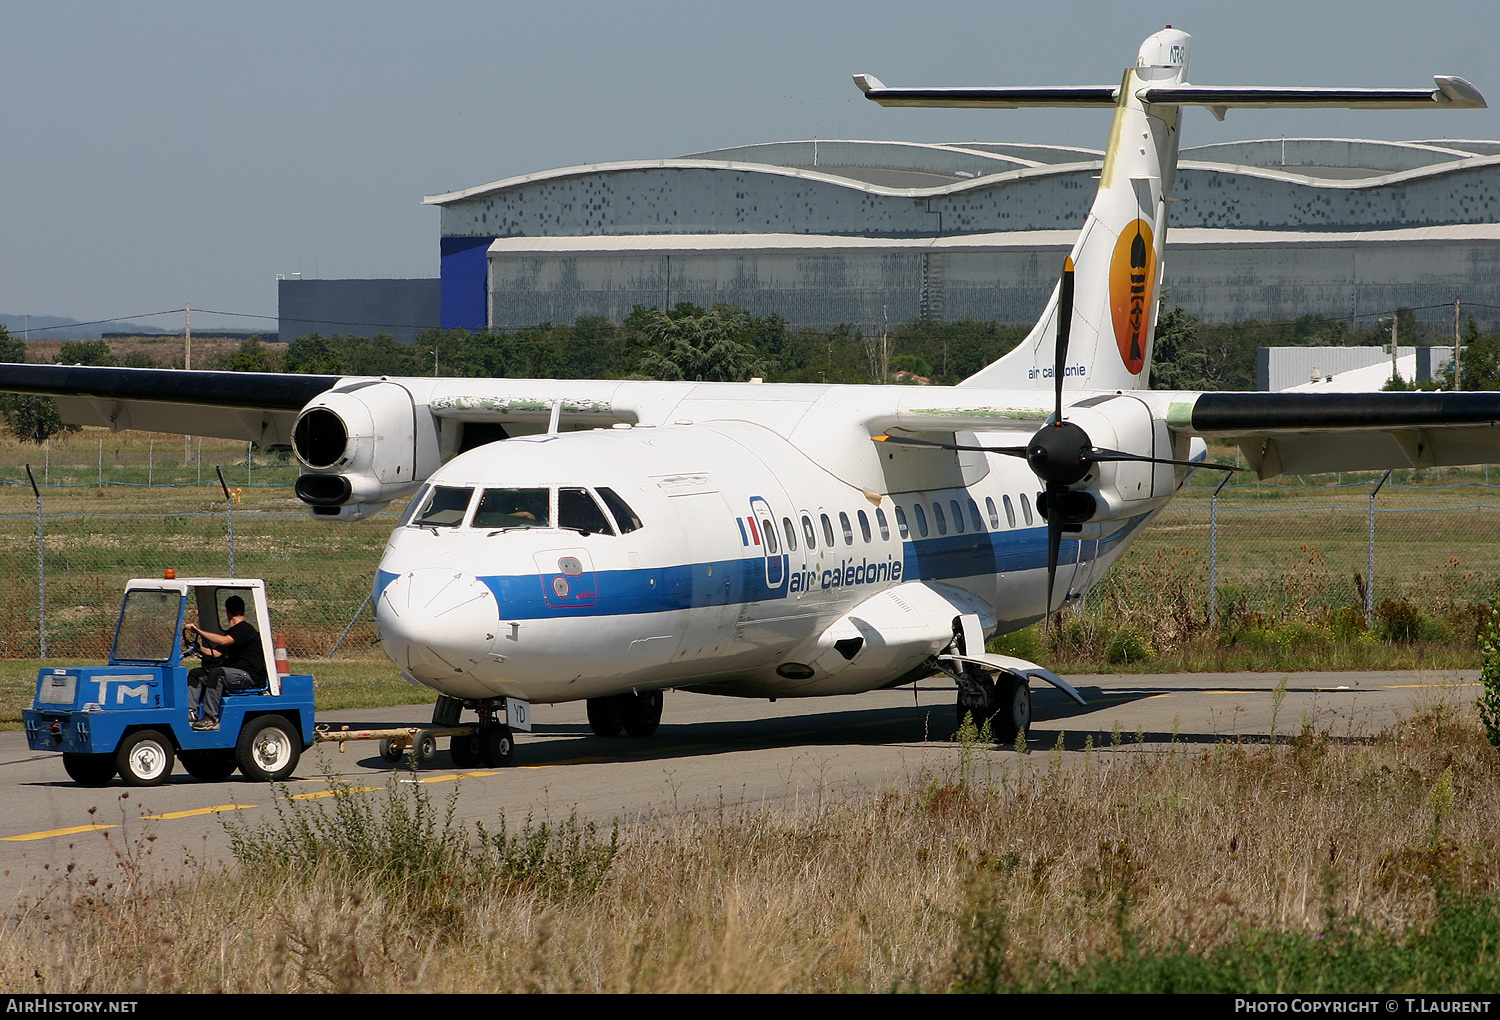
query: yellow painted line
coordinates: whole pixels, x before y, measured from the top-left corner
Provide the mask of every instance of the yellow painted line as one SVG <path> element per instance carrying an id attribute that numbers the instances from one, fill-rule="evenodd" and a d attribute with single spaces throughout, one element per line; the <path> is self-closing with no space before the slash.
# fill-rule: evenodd
<path id="1" fill-rule="evenodd" d="M 142 818 L 157 820 L 169 820 L 229 811 L 249 809 L 258 805 L 245 805 L 229 804 L 182 811 L 143 815 Z"/>
<path id="2" fill-rule="evenodd" d="M 296 799 L 300 800 L 326 798 L 345 793 L 372 792 L 383 790 L 383 787 L 355 787 L 332 789 L 301 794 L 290 795 L 289 799 Z"/>
<path id="3" fill-rule="evenodd" d="M 1387 689 L 1447 688 L 1452 687 L 1476 687 L 1483 685 L 1477 682 L 1450 683 L 1442 682 L 1427 684 L 1388 685 Z"/>
<path id="4" fill-rule="evenodd" d="M 111 824 L 92 824 L 79 826 L 42 831 L 12 836 L 0 837 L 0 840 L 11 841 L 28 841 L 70 835 L 80 833 L 114 828 L 119 826 Z"/>

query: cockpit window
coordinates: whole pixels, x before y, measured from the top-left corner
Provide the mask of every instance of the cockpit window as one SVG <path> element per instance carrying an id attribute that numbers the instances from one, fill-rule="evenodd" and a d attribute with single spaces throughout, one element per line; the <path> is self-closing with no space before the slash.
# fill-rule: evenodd
<path id="1" fill-rule="evenodd" d="M 581 531 L 586 534 L 600 534 L 613 535 L 614 531 L 601 509 L 585 489 L 579 488 L 561 488 L 559 492 L 558 506 L 559 528 Z"/>
<path id="2" fill-rule="evenodd" d="M 550 491 L 545 488 L 504 488 L 484 490 L 472 523 L 473 528 L 505 529 L 514 528 L 550 528 Z"/>
<path id="3" fill-rule="evenodd" d="M 628 504 L 613 490 L 607 487 L 600 487 L 597 491 L 613 516 L 619 528 L 619 534 L 627 534 L 642 528 L 642 522 Z"/>
<path id="4" fill-rule="evenodd" d="M 433 486 L 426 501 L 412 522 L 415 526 L 432 527 L 457 527 L 462 521 L 474 490 L 470 487 L 454 487 L 437 485 Z"/>
<path id="5" fill-rule="evenodd" d="M 424 504 L 430 487 L 425 484 L 418 493 L 410 500 L 401 517 L 398 527 L 408 525 L 418 509 Z"/>

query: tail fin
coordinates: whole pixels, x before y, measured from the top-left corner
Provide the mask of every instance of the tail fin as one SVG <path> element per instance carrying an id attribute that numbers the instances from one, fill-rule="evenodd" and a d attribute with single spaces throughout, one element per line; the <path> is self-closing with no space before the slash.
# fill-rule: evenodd
<path id="1" fill-rule="evenodd" d="M 1201 87 L 1186 83 L 1191 37 L 1170 27 L 1147 38 L 1140 48 L 1136 66 L 1126 71 L 1121 86 L 952 88 L 892 88 L 867 75 L 854 76 L 865 96 L 881 105 L 1012 108 L 1025 106 L 1068 107 L 1114 106 L 1115 113 L 1096 198 L 1070 255 L 1075 267 L 1075 295 L 1065 386 L 1076 389 L 1125 390 L 1145 387 L 1149 374 L 1167 221 L 1166 197 L 1172 189 L 1178 154 L 1180 108 L 1187 105 L 1206 106 L 1220 120 L 1229 108 L 1339 107 L 1361 109 L 1484 108 L 1484 98 L 1463 78 L 1436 77 L 1434 89 L 1303 88 L 1274 86 Z M 1038 324 L 1016 349 L 960 384 L 966 386 L 1052 389 L 1059 292 L 1056 287 Z"/>
<path id="2" fill-rule="evenodd" d="M 1075 270 L 1075 292 L 1065 384 L 1068 388 L 1126 390 L 1145 387 L 1148 379 L 1167 224 L 1166 196 L 1171 189 L 1178 153 L 1180 110 L 1175 106 L 1149 106 L 1136 95 L 1146 86 L 1182 84 L 1187 71 L 1190 37 L 1170 28 L 1152 36 L 1142 45 L 1136 68 L 1127 70 L 1115 97 L 1115 112 L 1095 200 L 1070 254 Z M 980 387 L 1052 389 L 1060 289 L 1055 287 L 1042 316 L 1025 340 L 1011 352 L 959 385 Z"/>

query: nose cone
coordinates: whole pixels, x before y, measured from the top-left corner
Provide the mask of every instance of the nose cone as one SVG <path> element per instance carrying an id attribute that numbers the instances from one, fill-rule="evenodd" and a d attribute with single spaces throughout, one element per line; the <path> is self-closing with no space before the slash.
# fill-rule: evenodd
<path id="1" fill-rule="evenodd" d="M 499 627 L 499 607 L 491 591 L 472 574 L 441 568 L 423 568 L 402 573 L 386 587 L 375 609 L 381 644 L 393 661 L 410 675 L 441 690 L 450 687 L 458 679 L 474 679 L 474 668 L 486 663 Z"/>

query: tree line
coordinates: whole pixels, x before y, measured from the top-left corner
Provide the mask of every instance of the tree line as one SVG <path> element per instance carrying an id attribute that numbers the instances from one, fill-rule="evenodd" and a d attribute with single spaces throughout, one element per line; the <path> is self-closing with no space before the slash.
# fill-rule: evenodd
<path id="1" fill-rule="evenodd" d="M 234 350 L 209 357 L 202 369 L 313 374 L 519 378 L 592 378 L 731 381 L 759 378 L 768 382 L 952 384 L 970 376 L 1018 345 L 1031 327 L 968 320 L 946 323 L 919 319 L 876 332 L 845 324 L 830 329 L 790 328 L 778 315 L 756 316 L 735 306 L 719 305 L 706 309 L 683 302 L 668 310 L 638 306 L 623 322 L 584 316 L 570 325 L 546 323 L 513 331 L 424 329 L 410 345 L 388 336 L 310 335 L 285 343 L 267 343 L 252 335 Z M 1357 346 L 1389 343 L 1388 327 L 1352 328 L 1346 320 L 1307 316 L 1288 322 L 1202 323 L 1179 306 L 1161 308 L 1156 330 L 1151 385 L 1157 389 L 1253 390 L 1257 346 Z M 1482 331 L 1471 314 L 1463 337 L 1462 389 L 1500 389 L 1500 334 Z M 0 410 L 11 434 L 39 444 L 63 427 L 51 399 L 0 394 Z M 62 343 L 59 364 L 116 365 L 106 340 Z M 1404 343 L 1444 344 L 1452 339 L 1424 332 L 1410 308 L 1396 312 L 1398 335 Z M 27 345 L 0 326 L 0 361 L 24 362 Z M 130 367 L 152 367 L 151 357 L 135 352 L 127 360 Z M 1451 366 L 1428 386 L 1452 389 Z"/>

